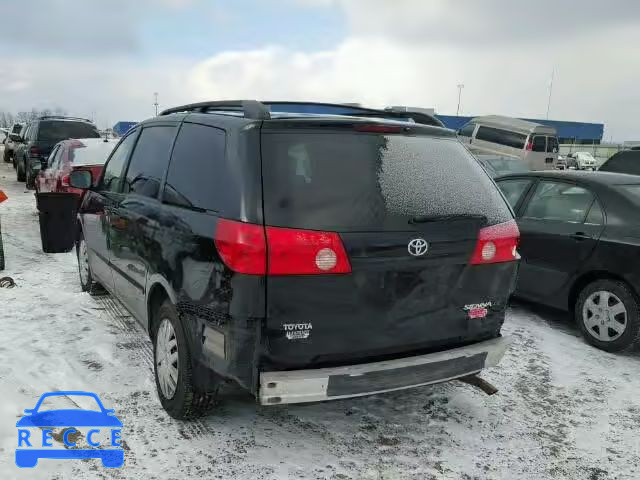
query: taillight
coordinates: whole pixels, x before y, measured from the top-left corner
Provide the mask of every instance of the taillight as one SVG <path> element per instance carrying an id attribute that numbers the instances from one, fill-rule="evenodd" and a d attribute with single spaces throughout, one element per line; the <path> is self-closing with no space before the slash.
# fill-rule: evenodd
<path id="1" fill-rule="evenodd" d="M 34 157 L 39 155 L 39 151 L 38 147 L 34 146 L 31 146 L 30 149 L 30 156 L 34 156 Z"/>
<path id="2" fill-rule="evenodd" d="M 273 275 L 339 274 L 350 273 L 351 267 L 341 239 L 337 233 L 272 227 L 268 226 L 266 230 L 268 249 L 268 274 Z"/>
<path id="3" fill-rule="evenodd" d="M 517 247 L 520 235 L 519 230 L 515 221 L 512 220 L 507 222 L 482 228 L 479 233 L 479 237 L 473 254 L 470 263 L 474 265 L 497 263 L 513 261 L 521 258 L 517 252 Z"/>
<path id="4" fill-rule="evenodd" d="M 368 123 L 364 125 L 357 125 L 353 128 L 358 132 L 371 133 L 382 133 L 380 134 L 389 133 L 401 133 L 406 127 L 387 125 L 381 125 L 375 124 L 369 125 Z"/>
<path id="5" fill-rule="evenodd" d="M 225 265 L 235 272 L 246 274 L 264 275 L 266 271 L 266 246 L 264 226 L 223 219 L 219 219 L 214 238 L 215 245 Z"/>
<path id="6" fill-rule="evenodd" d="M 61 178 L 60 182 L 61 186 L 65 187 L 69 187 L 70 185 L 70 177 L 69 175 L 65 175 Z"/>
<path id="7" fill-rule="evenodd" d="M 528 141 L 526 144 L 525 149 L 527 151 L 532 151 L 533 149 L 533 145 L 532 141 Z"/>
<path id="8" fill-rule="evenodd" d="M 256 225 L 225 219 L 219 219 L 214 240 L 219 253 L 226 266 L 237 273 L 261 275 L 267 274 L 274 275 L 342 274 L 352 272 L 345 249 L 339 236 L 336 232 L 324 232 Z"/>

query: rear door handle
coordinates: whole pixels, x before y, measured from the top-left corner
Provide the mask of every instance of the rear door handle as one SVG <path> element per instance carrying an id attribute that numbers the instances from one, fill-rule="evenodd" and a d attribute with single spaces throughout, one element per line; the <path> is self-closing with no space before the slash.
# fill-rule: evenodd
<path id="1" fill-rule="evenodd" d="M 570 235 L 571 238 L 578 241 L 582 241 L 592 239 L 592 237 L 582 232 L 577 232 L 575 233 Z"/>

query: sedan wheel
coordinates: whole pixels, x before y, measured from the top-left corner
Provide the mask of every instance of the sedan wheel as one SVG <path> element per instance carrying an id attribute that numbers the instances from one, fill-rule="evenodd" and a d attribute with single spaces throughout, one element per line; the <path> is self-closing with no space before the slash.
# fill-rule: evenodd
<path id="1" fill-rule="evenodd" d="M 600 341 L 607 342 L 617 340 L 624 332 L 626 328 L 628 317 L 627 310 L 623 302 L 614 294 L 610 292 L 601 290 L 593 293 L 588 297 L 583 307 L 582 317 L 587 332 Z"/>
<path id="2" fill-rule="evenodd" d="M 612 279 L 596 280 L 584 287 L 578 296 L 575 306 L 574 314 L 585 340 L 598 348 L 612 352 L 620 351 L 640 342 L 640 307 L 638 298 L 633 290 L 624 282 Z"/>
<path id="3" fill-rule="evenodd" d="M 157 379 L 163 396 L 169 400 L 174 397 L 178 383 L 179 369 L 178 344 L 176 334 L 172 325 L 169 319 L 165 318 L 160 323 L 156 337 L 156 351 L 155 349 Z"/>

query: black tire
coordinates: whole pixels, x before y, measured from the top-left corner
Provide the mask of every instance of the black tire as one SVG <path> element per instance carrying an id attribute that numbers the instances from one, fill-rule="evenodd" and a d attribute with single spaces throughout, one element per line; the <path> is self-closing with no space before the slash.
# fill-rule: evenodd
<path id="1" fill-rule="evenodd" d="M 25 172 L 24 168 L 25 168 L 24 162 L 17 161 L 17 166 L 16 171 L 17 181 L 20 182 L 25 182 L 26 178 Z"/>
<path id="2" fill-rule="evenodd" d="M 174 306 L 170 301 L 165 300 L 154 314 L 154 330 L 152 334 L 154 357 L 154 373 L 157 391 L 162 406 L 169 415 L 176 419 L 187 419 L 196 417 L 204 414 L 211 410 L 215 400 L 216 394 L 196 391 L 193 381 L 193 367 L 191 351 L 182 323 Z M 158 331 L 164 319 L 170 323 L 173 329 L 172 339 L 175 338 L 178 358 L 178 375 L 175 392 L 170 399 L 165 396 L 160 385 L 157 356 L 158 344 Z"/>
<path id="3" fill-rule="evenodd" d="M 78 272 L 82 291 L 87 292 L 93 296 L 105 294 L 104 288 L 99 283 L 95 281 L 92 274 L 90 265 L 87 263 L 86 267 L 87 271 L 86 275 L 83 279 L 81 255 L 82 247 L 84 240 L 82 233 L 80 233 L 76 246 L 76 252 L 78 263 Z"/>
<path id="4" fill-rule="evenodd" d="M 25 185 L 28 190 L 32 190 L 35 189 L 35 177 L 32 172 L 31 168 L 27 168 L 27 170 L 25 176 Z"/>
<path id="5" fill-rule="evenodd" d="M 4 270 L 5 268 L 5 261 L 3 245 L 1 230 L 0 228 L 0 271 Z"/>
<path id="6" fill-rule="evenodd" d="M 3 153 L 3 159 L 5 163 L 9 163 L 12 161 L 10 151 L 5 147 Z"/>
<path id="7" fill-rule="evenodd" d="M 601 279 L 588 284 L 580 293 L 575 306 L 574 315 L 581 331 L 587 342 L 600 349 L 610 352 L 617 352 L 622 351 L 640 343 L 640 303 L 636 295 L 626 283 L 620 281 L 608 279 Z M 608 341 L 603 341 L 595 337 L 590 331 L 598 328 L 597 333 L 602 326 L 598 325 L 591 327 L 587 326 L 583 311 L 585 304 L 590 296 L 599 291 L 608 292 L 616 296 L 624 306 L 626 314 L 616 316 L 620 323 L 623 318 L 625 327 L 622 334 L 614 340 Z"/>

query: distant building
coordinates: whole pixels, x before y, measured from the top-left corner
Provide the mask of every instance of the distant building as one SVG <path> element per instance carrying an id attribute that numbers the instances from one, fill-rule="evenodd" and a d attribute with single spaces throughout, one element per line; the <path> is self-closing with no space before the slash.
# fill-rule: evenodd
<path id="1" fill-rule="evenodd" d="M 564 144 L 584 144 L 589 145 L 600 144 L 602 140 L 604 129 L 604 124 L 540 119 L 520 118 L 524 120 L 556 128 L 559 143 Z M 458 130 L 476 116 L 463 116 L 443 115 L 437 114 L 436 116 L 444 123 L 447 128 Z"/>
<path id="2" fill-rule="evenodd" d="M 138 123 L 139 122 L 121 121 L 115 124 L 112 128 L 113 133 L 117 136 L 122 136 Z"/>

